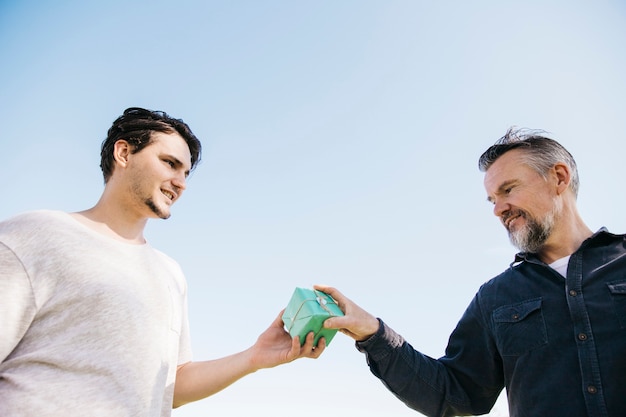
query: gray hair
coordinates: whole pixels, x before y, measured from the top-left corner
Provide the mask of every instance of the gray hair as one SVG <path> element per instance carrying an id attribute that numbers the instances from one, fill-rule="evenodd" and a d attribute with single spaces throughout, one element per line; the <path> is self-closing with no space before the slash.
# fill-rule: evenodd
<path id="1" fill-rule="evenodd" d="M 560 144 L 556 141 L 545 136 L 547 132 L 540 130 L 510 127 L 504 136 L 499 139 L 481 155 L 478 162 L 480 172 L 486 172 L 493 163 L 501 156 L 507 152 L 514 149 L 519 149 L 523 151 L 524 163 L 541 175 L 542 177 L 547 178 L 547 174 L 552 167 L 558 163 L 564 163 L 570 168 L 571 174 L 570 188 L 577 198 L 579 187 L 579 181 L 577 165 L 572 155 Z"/>

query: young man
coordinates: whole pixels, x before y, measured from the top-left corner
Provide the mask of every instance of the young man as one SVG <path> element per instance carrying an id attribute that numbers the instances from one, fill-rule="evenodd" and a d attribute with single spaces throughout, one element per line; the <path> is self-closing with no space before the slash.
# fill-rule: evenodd
<path id="1" fill-rule="evenodd" d="M 194 363 L 191 358 L 186 302 L 186 281 L 177 263 L 148 244 L 142 234 L 149 218 L 169 218 L 171 206 L 180 198 L 186 187 L 186 177 L 199 161 L 201 152 L 200 142 L 185 123 L 164 113 L 130 107 L 114 122 L 102 147 L 101 162 L 105 183 L 104 192 L 95 206 L 82 212 L 35 211 L 19 215 L 0 224 L 0 416 L 57 416 L 71 414 L 95 416 L 170 416 L 172 408 L 216 393 L 242 377 L 259 369 L 273 367 L 303 357 L 318 358 L 324 350 L 324 341 L 314 348 L 312 333 L 301 347 L 297 337 L 292 340 L 284 329 L 280 314 L 250 349 L 216 360 Z"/>
<path id="2" fill-rule="evenodd" d="M 558 143 L 535 132 L 511 130 L 480 157 L 479 168 L 485 173 L 484 182 L 489 201 L 494 204 L 494 213 L 507 229 L 511 240 L 521 251 L 507 270 L 482 286 L 452 333 L 444 356 L 436 360 L 419 353 L 381 320 L 364 311 L 334 288 L 317 286 L 335 298 L 346 315 L 326 320 L 325 326 L 338 329 L 356 340 L 356 347 L 366 355 L 371 370 L 399 398 L 409 406 L 429 416 L 477 415 L 489 412 L 502 389 L 506 387 L 511 417 L 561 416 L 566 417 L 601 417 L 626 416 L 626 235 L 613 235 L 603 228 L 594 234 L 584 223 L 577 210 L 578 175 L 576 164 L 569 152 Z"/>

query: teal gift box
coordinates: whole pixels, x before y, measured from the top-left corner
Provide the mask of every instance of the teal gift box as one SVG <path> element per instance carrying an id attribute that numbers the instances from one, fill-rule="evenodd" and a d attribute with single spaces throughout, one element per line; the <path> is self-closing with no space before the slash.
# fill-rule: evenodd
<path id="1" fill-rule="evenodd" d="M 327 329 L 323 328 L 323 322 L 330 317 L 343 316 L 343 313 L 332 297 L 321 291 L 297 287 L 294 292 L 282 316 L 285 327 L 292 337 L 300 336 L 301 345 L 303 345 L 307 334 L 311 332 L 315 333 L 314 345 L 316 345 L 321 337 L 325 337 L 326 345 L 328 346 L 338 330 L 336 329 Z"/>

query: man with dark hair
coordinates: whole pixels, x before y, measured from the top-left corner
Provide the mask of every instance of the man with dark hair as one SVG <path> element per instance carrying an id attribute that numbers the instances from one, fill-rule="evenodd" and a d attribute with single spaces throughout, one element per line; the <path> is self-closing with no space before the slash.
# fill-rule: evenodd
<path id="1" fill-rule="evenodd" d="M 132 153 L 138 152 L 153 141 L 153 132 L 172 133 L 178 133 L 184 140 L 189 148 L 191 156 L 191 170 L 195 168 L 200 161 L 201 155 L 201 143 L 184 121 L 171 117 L 163 111 L 153 111 L 135 107 L 126 109 L 123 114 L 114 121 L 107 133 L 107 137 L 103 142 L 101 148 L 101 167 L 106 184 L 112 173 L 114 164 L 113 148 L 118 140 L 123 139 L 133 146 Z"/>
<path id="2" fill-rule="evenodd" d="M 313 333 L 308 335 L 303 345 L 284 330 L 280 313 L 270 326 L 249 349 L 221 359 L 201 362 L 192 362 L 187 314 L 187 287 L 182 271 L 175 261 L 150 246 L 144 238 L 144 228 L 149 218 L 169 218 L 171 208 L 186 188 L 187 176 L 200 160 L 201 143 L 182 120 L 172 118 L 165 113 L 130 107 L 114 122 L 102 147 L 102 168 L 106 186 L 95 207 L 76 213 L 43 210 L 20 214 L 0 224 L 0 416 L 58 416 L 72 414 L 95 416 L 170 416 L 172 408 L 216 393 L 247 374 L 305 357 L 316 358 L 324 351 L 325 341 L 313 347 Z"/>
<path id="3" fill-rule="evenodd" d="M 578 176 L 576 164 L 570 153 L 557 142 L 536 131 L 511 130 L 480 157 L 479 168 L 485 173 L 484 186 L 495 213 L 507 230 L 512 243 L 520 249 L 510 267 L 481 287 L 450 337 L 445 356 L 435 360 L 417 351 L 385 323 L 365 311 L 333 287 L 315 286 L 336 299 L 345 316 L 326 320 L 325 327 L 336 328 L 356 340 L 356 347 L 366 355 L 371 371 L 400 399 L 410 407 L 428 416 L 478 415 L 488 413 L 505 387 L 511 417 L 603 417 L 626 416 L 626 235 L 614 235 L 603 228 L 594 233 L 586 226 L 577 210 Z"/>

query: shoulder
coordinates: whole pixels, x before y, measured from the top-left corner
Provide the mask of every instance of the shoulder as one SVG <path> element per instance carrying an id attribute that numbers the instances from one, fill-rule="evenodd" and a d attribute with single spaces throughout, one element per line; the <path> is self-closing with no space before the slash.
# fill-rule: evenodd
<path id="1" fill-rule="evenodd" d="M 43 241 L 56 235 L 55 231 L 62 230 L 66 230 L 68 222 L 72 222 L 69 214 L 61 211 L 47 210 L 38 210 L 26 212 L 19 214 L 0 222 L 0 242 L 10 245 L 16 242 L 25 242 L 35 240 Z"/>
<path id="2" fill-rule="evenodd" d="M 502 272 L 498 275 L 490 279 L 483 284 L 479 289 L 478 294 L 483 296 L 501 290 L 503 286 L 508 287 L 512 285 L 511 281 L 515 280 L 516 275 L 518 275 L 515 270 L 519 265 L 515 266 L 511 266 Z"/>
<path id="3" fill-rule="evenodd" d="M 0 222 L 0 228 L 5 229 L 14 227 L 37 226 L 41 224 L 46 224 L 51 221 L 61 221 L 68 218 L 69 215 L 65 212 L 52 210 L 35 210 L 18 214 Z"/>
<path id="4" fill-rule="evenodd" d="M 480 308 L 483 313 L 487 313 L 492 310 L 503 304 L 507 304 L 515 302 L 521 294 L 526 285 L 525 282 L 528 278 L 527 274 L 523 271 L 523 262 L 508 268 L 498 275 L 485 282 L 479 289 L 475 296 L 474 301 Z"/>
<path id="5" fill-rule="evenodd" d="M 602 227 L 588 239 L 582 244 L 595 245 L 593 244 L 602 245 L 608 245 L 617 243 L 618 244 L 626 242 L 626 234 L 618 234 L 609 232 L 607 228 Z"/>

